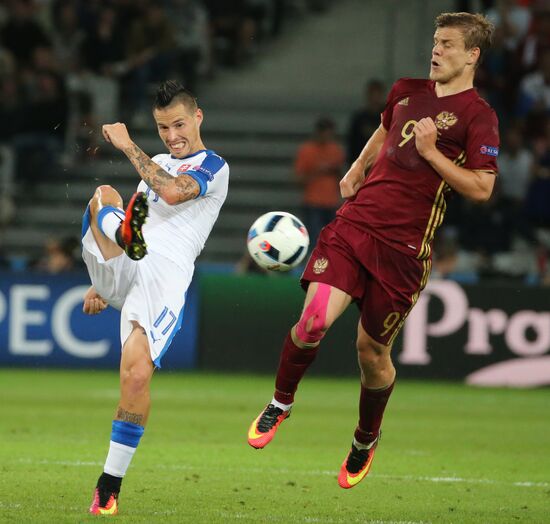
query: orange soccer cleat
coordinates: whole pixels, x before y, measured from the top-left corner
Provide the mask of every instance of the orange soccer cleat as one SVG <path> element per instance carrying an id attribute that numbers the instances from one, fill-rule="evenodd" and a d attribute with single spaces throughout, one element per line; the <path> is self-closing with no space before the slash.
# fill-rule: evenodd
<path id="1" fill-rule="evenodd" d="M 123 247 L 128 257 L 134 260 L 141 260 L 147 253 L 147 247 L 142 234 L 142 228 L 148 215 L 148 204 L 146 194 L 142 192 L 136 192 L 132 197 L 126 209 L 124 220 L 119 229 Z"/>
<path id="2" fill-rule="evenodd" d="M 273 438 L 281 422 L 290 416 L 290 410 L 285 411 L 271 404 L 269 404 L 252 423 L 248 432 L 248 441 L 249 445 L 257 449 L 264 448 Z"/>
<path id="3" fill-rule="evenodd" d="M 118 512 L 118 493 L 114 492 L 106 492 L 96 487 L 94 493 L 93 500 L 88 512 L 95 515 L 116 515 Z"/>
<path id="4" fill-rule="evenodd" d="M 368 449 L 359 449 L 352 443 L 351 449 L 341 467 L 338 479 L 338 483 L 342 488 L 347 489 L 351 488 L 358 484 L 369 473 L 380 436 L 380 434 Z"/>

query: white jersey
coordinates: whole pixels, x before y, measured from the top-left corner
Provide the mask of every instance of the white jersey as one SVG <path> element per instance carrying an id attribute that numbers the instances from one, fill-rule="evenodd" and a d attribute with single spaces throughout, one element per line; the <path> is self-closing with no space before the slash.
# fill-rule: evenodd
<path id="1" fill-rule="evenodd" d="M 174 158 L 167 154 L 156 155 L 153 159 L 160 167 L 173 176 L 187 174 L 196 180 L 200 188 L 199 196 L 194 200 L 172 206 L 168 205 L 142 181 L 137 189 L 148 194 L 149 216 L 143 228 L 143 235 L 148 247 L 148 254 L 143 260 L 137 261 L 132 260 L 124 254 L 105 260 L 89 226 L 90 216 L 89 205 L 84 216 L 82 233 L 83 257 L 88 269 L 92 283 L 99 294 L 112 306 L 121 310 L 121 345 L 124 345 L 136 322 L 143 327 L 148 338 L 151 358 L 157 367 L 161 367 L 161 360 L 182 322 L 186 294 L 193 275 L 194 261 L 202 249 L 227 195 L 229 168 L 226 162 L 212 151 L 202 150 L 183 159 Z"/>
<path id="2" fill-rule="evenodd" d="M 158 154 L 151 159 L 169 174 L 175 177 L 185 174 L 194 178 L 200 186 L 200 193 L 196 199 L 175 205 L 168 205 L 141 180 L 137 190 L 147 193 L 150 214 L 143 228 L 143 235 L 149 252 L 162 255 L 183 269 L 189 269 L 189 264 L 193 265 L 196 258 L 200 253 L 217 218 L 228 191 L 229 167 L 225 160 L 210 150 L 202 150 L 184 158 L 176 158 L 169 154 Z"/>

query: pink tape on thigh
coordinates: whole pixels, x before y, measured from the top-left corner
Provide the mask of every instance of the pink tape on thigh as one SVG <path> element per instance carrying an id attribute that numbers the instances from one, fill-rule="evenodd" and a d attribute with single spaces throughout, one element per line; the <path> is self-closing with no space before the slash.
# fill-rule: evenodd
<path id="1" fill-rule="evenodd" d="M 331 290 L 331 286 L 323 283 L 318 283 L 318 287 L 311 301 L 305 309 L 299 321 L 296 326 L 296 334 L 301 341 L 308 343 L 312 343 L 320 341 L 324 335 L 323 329 L 325 325 L 327 309 Z M 306 327 L 312 321 L 309 330 Z"/>

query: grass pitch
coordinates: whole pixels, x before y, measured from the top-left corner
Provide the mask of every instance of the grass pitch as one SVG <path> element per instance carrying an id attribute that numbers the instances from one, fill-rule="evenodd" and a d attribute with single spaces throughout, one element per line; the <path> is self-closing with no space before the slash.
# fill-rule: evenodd
<path id="1" fill-rule="evenodd" d="M 153 379 L 153 407 L 148 426 L 124 483 L 120 498 L 120 513 L 114 520 L 121 523 L 175 523 L 276 522 L 406 524 L 429 523 L 550 523 L 550 390 L 475 389 L 456 384 L 398 382 L 386 413 L 383 438 L 368 478 L 352 490 L 339 489 L 335 477 L 348 450 L 357 418 L 358 380 L 304 379 L 291 418 L 284 422 L 274 441 L 265 450 L 254 450 L 245 443 L 248 425 L 272 395 L 273 377 L 159 373 Z M 77 371 L 31 371 L 0 369 L 0 522 L 25 523 L 75 523 L 98 521 L 86 512 L 107 451 L 112 416 L 118 394 L 117 374 L 109 372 Z"/>

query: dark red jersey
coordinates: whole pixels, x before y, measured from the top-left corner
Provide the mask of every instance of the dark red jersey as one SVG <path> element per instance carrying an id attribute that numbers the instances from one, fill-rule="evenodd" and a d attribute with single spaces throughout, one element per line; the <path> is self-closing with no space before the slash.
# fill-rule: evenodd
<path id="1" fill-rule="evenodd" d="M 436 230 L 442 222 L 446 207 L 446 196 L 451 190 L 438 173 L 418 154 L 412 130 L 416 122 L 425 117 L 432 117 L 438 129 L 437 148 L 448 158 L 466 169 L 497 172 L 497 159 L 499 144 L 498 121 L 494 111 L 478 94 L 473 88 L 454 95 L 436 97 L 434 81 L 414 79 L 400 79 L 392 86 L 382 118 L 382 123 L 388 133 L 380 152 L 364 183 L 355 196 L 347 201 L 338 212 L 338 217 L 368 231 L 372 235 L 402 252 L 421 259 L 431 257 L 431 243 Z"/>

